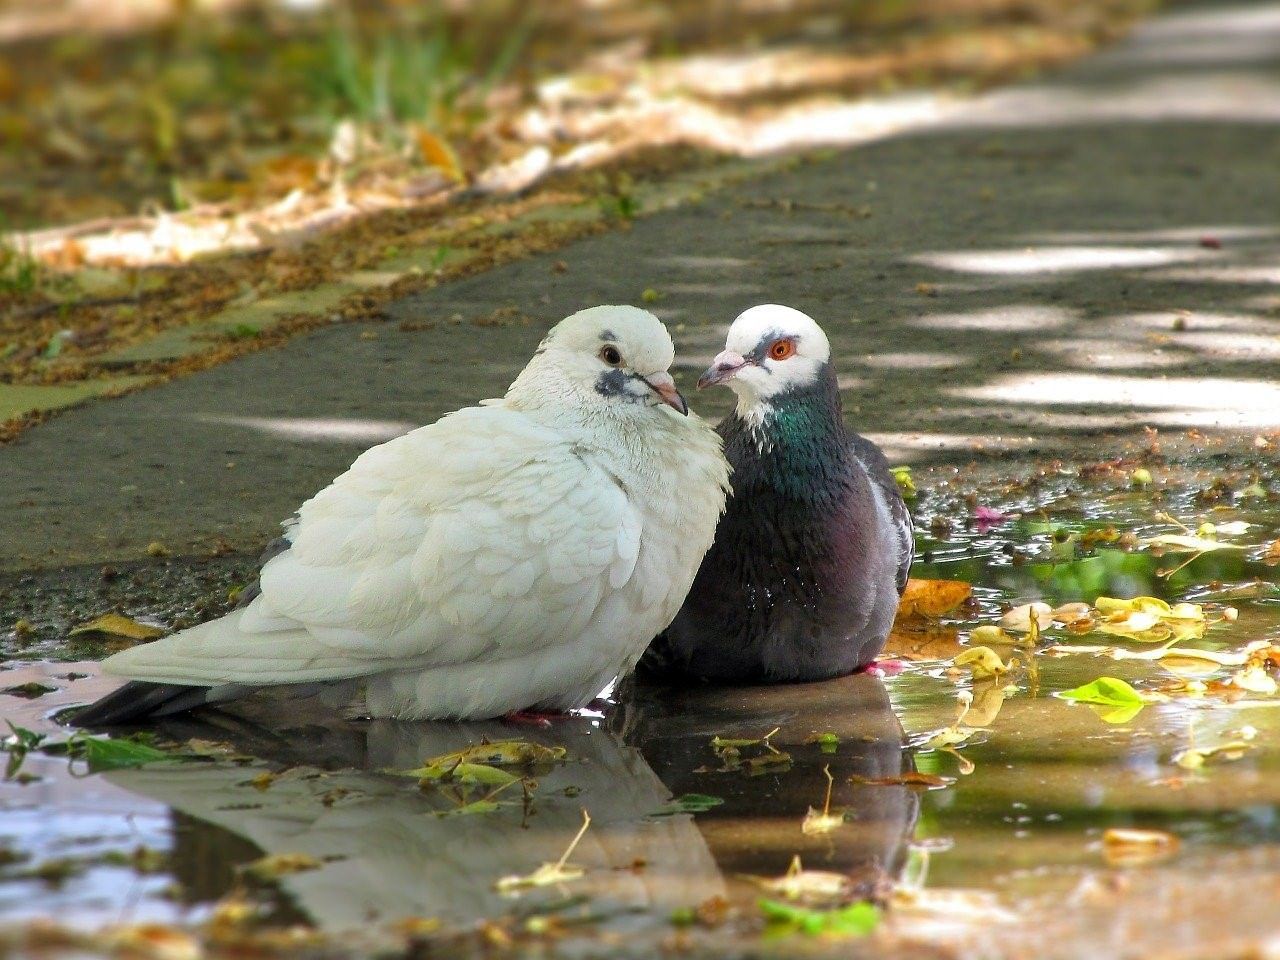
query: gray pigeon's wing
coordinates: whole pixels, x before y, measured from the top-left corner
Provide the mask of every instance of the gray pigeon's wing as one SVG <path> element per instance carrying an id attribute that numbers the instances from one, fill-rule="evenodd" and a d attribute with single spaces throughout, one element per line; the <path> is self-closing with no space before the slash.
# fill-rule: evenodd
<path id="1" fill-rule="evenodd" d="M 299 520 L 295 513 L 284 525 L 287 532 L 269 543 L 259 560 L 260 568 L 272 559 L 288 550 L 291 544 L 290 532 Z M 260 574 L 242 590 L 235 604 L 236 609 L 248 606 L 261 592 Z"/>
<path id="2" fill-rule="evenodd" d="M 898 562 L 897 585 L 899 593 L 904 589 L 908 579 L 914 553 L 914 538 L 912 521 L 888 461 L 878 446 L 863 436 L 851 432 L 849 436 L 850 448 L 857 460 L 862 464 L 873 484 L 873 490 L 881 496 L 888 511 L 897 536 Z"/>

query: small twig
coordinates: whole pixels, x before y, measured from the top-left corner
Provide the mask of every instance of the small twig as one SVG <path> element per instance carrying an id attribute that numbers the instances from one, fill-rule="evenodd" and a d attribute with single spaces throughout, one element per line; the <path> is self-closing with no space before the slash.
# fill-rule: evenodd
<path id="1" fill-rule="evenodd" d="M 591 822 L 590 816 L 586 808 L 582 808 L 583 820 L 583 824 L 560 858 L 555 865 L 556 870 L 562 870 L 576 847 L 586 832 Z"/>

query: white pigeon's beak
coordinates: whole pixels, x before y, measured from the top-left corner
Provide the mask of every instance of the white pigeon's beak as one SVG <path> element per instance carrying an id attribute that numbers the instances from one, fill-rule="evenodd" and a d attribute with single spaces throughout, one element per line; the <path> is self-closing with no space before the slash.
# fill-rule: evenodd
<path id="1" fill-rule="evenodd" d="M 711 366 L 700 377 L 697 382 L 697 388 L 701 389 L 711 386 L 725 383 L 733 378 L 748 362 L 744 357 L 737 353 L 726 350 L 716 356 Z"/>
<path id="2" fill-rule="evenodd" d="M 669 373 L 661 372 L 641 378 L 665 403 L 683 415 L 688 415 L 688 407 L 686 401 L 676 388 L 674 380 Z"/>

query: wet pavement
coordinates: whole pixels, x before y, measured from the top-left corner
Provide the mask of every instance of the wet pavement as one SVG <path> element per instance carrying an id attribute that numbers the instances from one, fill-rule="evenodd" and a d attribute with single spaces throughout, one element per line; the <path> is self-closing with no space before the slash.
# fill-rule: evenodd
<path id="1" fill-rule="evenodd" d="M 864 899 L 890 905 L 880 928 L 856 947 L 874 956 L 1230 956 L 1280 935 L 1268 903 L 1280 898 L 1280 701 L 1274 693 L 1222 687 L 1241 667 L 1188 660 L 1116 660 L 1060 647 L 1104 645 L 1142 654 L 1152 644 L 1051 626 L 1032 649 L 1014 633 L 992 643 L 1009 672 L 977 680 L 950 662 L 1010 607 L 1037 598 L 1055 605 L 1143 594 L 1206 605 L 1210 624 L 1176 646 L 1229 655 L 1280 637 L 1280 578 L 1268 552 L 1280 531 L 1280 473 L 1261 464 L 1248 485 L 1221 471 L 1157 466 L 1154 488 L 1133 489 L 1130 469 L 1054 471 L 988 502 L 1006 517 L 978 523 L 967 500 L 927 490 L 915 505 L 920 534 L 917 577 L 972 582 L 974 598 L 954 612 L 896 632 L 882 674 L 787 687 L 673 690 L 622 685 L 606 708 L 548 724 L 344 722 L 320 705 L 269 698 L 239 710 L 165 722 L 157 743 L 194 758 L 89 774 L 85 761 L 33 751 L 0 788 L 0 912 L 10 919 L 54 916 L 79 927 L 156 922 L 194 928 L 246 897 L 268 931 L 304 925 L 333 949 L 397 949 L 409 918 L 464 955 L 495 928 L 519 950 L 553 941 L 566 955 L 650 955 L 654 950 L 848 955 L 851 941 L 766 934 L 759 899 L 787 899 L 779 883 L 794 862 L 839 880 L 839 893 L 817 897 L 821 906 Z M 492 789 L 428 783 L 398 774 L 472 745 L 512 738 L 566 751 L 562 760 L 535 765 L 477 809 Z M 31 700 L 5 695 L 4 716 L 15 725 L 65 739 L 56 717 L 112 685 L 88 662 L 15 662 L 0 677 L 6 689 L 36 680 L 54 689 Z M 1103 676 L 1122 678 L 1144 693 L 1168 695 L 1126 718 L 1055 696 Z M 586 876 L 512 896 L 495 890 L 495 881 L 556 861 L 578 831 L 584 808 L 593 820 L 571 859 Z M 1154 550 L 1150 539 L 1180 528 L 1214 522 L 1222 544 L 1169 573 L 1190 557 Z M 1129 864 L 1103 839 L 1108 828 L 1151 830 L 1175 847 Z M 311 868 L 258 884 L 245 878 L 245 865 L 284 855 L 310 857 Z M 1193 768 L 1182 757 L 1234 741 L 1242 744 Z M 958 741 L 944 736 L 971 695 Z M 1188 677 L 1208 684 L 1203 692 L 1179 687 Z"/>

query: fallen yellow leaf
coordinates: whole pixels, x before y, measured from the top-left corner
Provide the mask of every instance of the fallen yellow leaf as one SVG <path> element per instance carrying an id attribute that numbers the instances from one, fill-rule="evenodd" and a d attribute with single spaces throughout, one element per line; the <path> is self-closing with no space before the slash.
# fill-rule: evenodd
<path id="1" fill-rule="evenodd" d="M 96 634 L 125 638 L 140 642 L 152 640 L 163 635 L 165 631 L 152 625 L 148 625 L 116 613 L 108 613 L 75 627 L 69 631 L 68 636 L 80 636 Z"/>
<path id="2" fill-rule="evenodd" d="M 1013 638 L 1008 635 L 1001 627 L 996 625 L 987 624 L 973 628 L 970 632 L 970 642 L 979 644 L 1000 643 L 1008 643 L 1013 642 Z"/>
<path id="3" fill-rule="evenodd" d="M 528 875 L 510 875 L 499 878 L 493 886 L 500 892 L 509 893 L 527 888 L 539 887 L 576 880 L 585 875 L 585 869 L 567 862 L 589 827 L 591 820 L 588 810 L 582 809 L 583 822 L 581 827 L 559 859 L 553 863 L 544 863 Z"/>
<path id="4" fill-rule="evenodd" d="M 980 646 L 967 649 L 953 659 L 953 665 L 957 667 L 967 667 L 975 680 L 980 680 L 990 678 L 1006 672 L 1009 668 L 991 648 L 984 646 Z"/>
<path id="5" fill-rule="evenodd" d="M 414 126 L 413 133 L 419 152 L 424 163 L 439 170 L 455 182 L 463 182 L 465 177 L 456 154 L 448 143 L 423 127 Z"/>
<path id="6" fill-rule="evenodd" d="M 303 853 L 282 853 L 263 857 L 240 867 L 240 874 L 265 883 L 274 881 L 286 875 L 318 869 L 323 865 L 322 861 L 313 856 Z"/>
<path id="7" fill-rule="evenodd" d="M 1255 746 L 1252 742 L 1257 732 L 1254 728 L 1245 726 L 1236 732 L 1236 737 L 1217 744 L 1203 747 L 1191 747 L 1178 752 L 1171 758 L 1175 764 L 1187 770 L 1199 770 L 1211 759 L 1220 759 L 1226 761 L 1238 760 L 1248 750 Z"/>
<path id="8" fill-rule="evenodd" d="M 849 877 L 841 873 L 803 869 L 799 855 L 794 855 L 787 871 L 781 878 L 748 877 L 766 890 L 790 900 L 811 902 L 818 901 L 822 902 L 846 899 L 853 889 L 853 884 Z"/>
<path id="9" fill-rule="evenodd" d="M 831 832 L 843 825 L 845 821 L 844 811 L 839 809 L 833 813 L 830 806 L 833 786 L 833 778 L 830 772 L 829 765 L 824 765 L 823 772 L 828 782 L 823 806 L 821 810 L 813 807 L 808 808 L 807 812 L 802 822 L 802 833 L 806 835 L 817 835 Z"/>
<path id="10" fill-rule="evenodd" d="M 1167 859 L 1177 853 L 1180 843 L 1177 837 L 1164 831 L 1132 828 L 1109 828 L 1103 834 L 1103 856 L 1110 866 L 1138 866 L 1157 862 Z"/>

